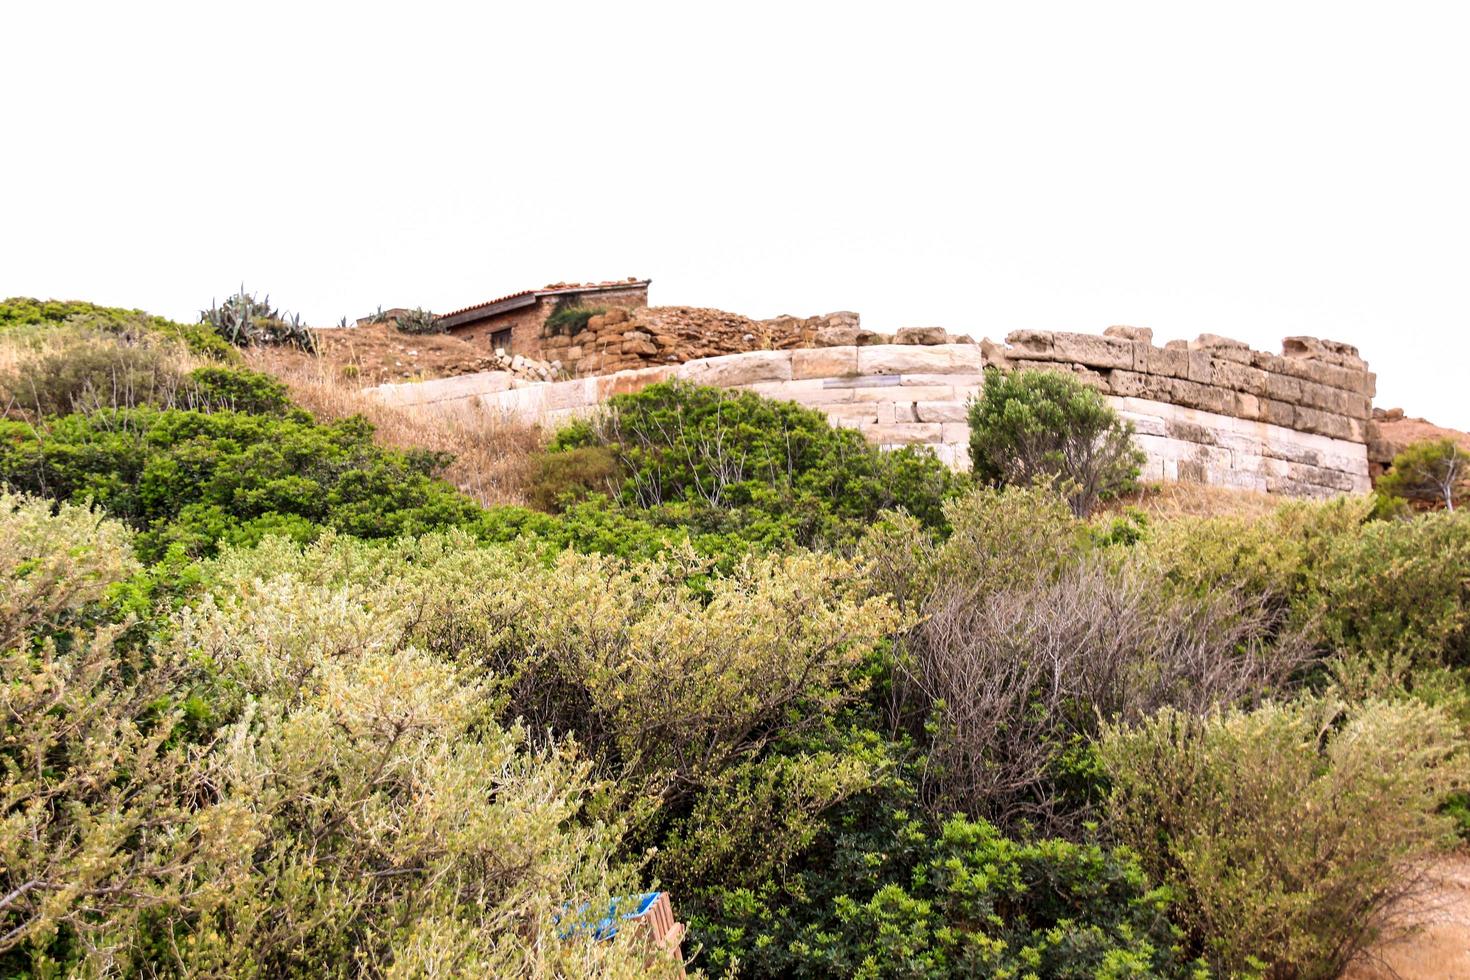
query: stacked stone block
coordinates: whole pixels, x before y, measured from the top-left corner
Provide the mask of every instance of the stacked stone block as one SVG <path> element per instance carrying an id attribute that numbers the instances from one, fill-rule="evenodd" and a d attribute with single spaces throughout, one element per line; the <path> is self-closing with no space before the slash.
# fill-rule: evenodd
<path id="1" fill-rule="evenodd" d="M 755 393 L 819 409 L 836 425 L 855 428 L 879 446 L 924 445 L 957 469 L 969 467 L 967 406 L 982 390 L 985 368 L 1065 370 L 1096 386 L 1135 428 L 1137 442 L 1147 455 L 1145 479 L 1190 481 L 1300 496 L 1323 496 L 1369 490 L 1365 436 L 1375 378 L 1352 348 L 1310 338 L 1289 338 L 1281 356 L 1255 352 L 1239 342 L 1211 336 L 1155 348 L 1147 331 L 1113 327 L 1105 336 L 1024 331 L 1010 335 L 1009 345 L 946 343 L 924 343 L 817 346 L 729 354 L 613 372 L 567 382 L 532 383 L 497 372 L 371 389 L 384 402 L 444 411 L 488 412 L 553 425 L 591 413 L 610 397 L 671 379 Z"/>

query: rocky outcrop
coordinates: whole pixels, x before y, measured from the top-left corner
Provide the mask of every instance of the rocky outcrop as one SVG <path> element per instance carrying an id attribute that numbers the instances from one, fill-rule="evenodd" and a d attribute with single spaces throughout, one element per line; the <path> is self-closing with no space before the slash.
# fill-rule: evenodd
<path id="1" fill-rule="evenodd" d="M 1375 409 L 1368 425 L 1367 451 L 1372 474 L 1375 479 L 1387 469 L 1397 455 L 1414 443 L 1451 439 L 1470 452 L 1470 433 L 1438 426 L 1422 418 L 1408 417 L 1402 408 Z"/>

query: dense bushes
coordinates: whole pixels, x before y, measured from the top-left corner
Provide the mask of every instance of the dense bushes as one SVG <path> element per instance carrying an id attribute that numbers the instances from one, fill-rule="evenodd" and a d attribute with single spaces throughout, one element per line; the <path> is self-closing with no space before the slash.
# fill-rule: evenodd
<path id="1" fill-rule="evenodd" d="M 0 499 L 0 973 L 38 975 L 644 975 L 669 966 L 628 942 L 586 943 L 570 922 L 620 892 L 669 887 L 698 967 L 718 975 L 818 977 L 1328 975 L 1364 944 L 1464 809 L 1464 726 L 1470 726 L 1470 518 L 1448 513 L 1374 522 L 1367 500 L 1281 506 L 1263 517 L 1085 519 L 1062 469 L 970 493 L 924 452 L 882 453 L 797 406 L 674 384 L 615 399 L 605 419 L 564 432 L 536 467 L 531 508 L 482 508 L 435 477 L 447 454 L 379 449 L 362 418 L 317 424 L 269 377 L 197 359 L 153 326 L 116 326 L 6 305 L 9 375 L 49 394 L 0 423 L 0 479 L 49 499 Z M 1047 413 L 1100 425 L 1096 448 L 1118 433 L 1066 384 L 994 382 L 999 421 L 1042 463 L 1069 452 L 1025 435 Z"/>
<path id="2" fill-rule="evenodd" d="M 234 356 L 233 348 L 218 334 L 205 324 L 183 324 L 136 310 L 106 307 L 79 301 L 43 301 L 21 297 L 0 301 L 0 333 L 10 338 L 29 329 L 46 331 L 69 321 L 104 330 L 124 341 L 141 333 L 152 333 L 163 339 L 181 342 L 194 354 L 215 359 L 228 360 Z"/>
<path id="3" fill-rule="evenodd" d="M 443 460 L 428 454 L 410 455 L 374 447 L 369 426 L 359 418 L 321 426 L 300 413 L 283 416 L 159 409 L 142 407 L 63 416 L 37 425 L 0 421 L 0 478 L 16 489 L 64 500 L 91 500 L 141 532 L 139 551 L 154 559 L 175 543 L 194 553 L 209 553 L 220 541 L 253 542 L 269 531 L 304 539 L 326 526 L 365 537 L 391 537 L 475 522 L 480 512 L 477 505 L 430 475 Z"/>
<path id="4" fill-rule="evenodd" d="M 981 395 L 970 407 L 971 455 L 976 475 L 983 480 L 1012 485 L 1028 485 L 1043 479 L 1065 496 L 1076 514 L 1086 516 L 1097 503 L 1133 486 L 1145 457 L 1132 443 L 1132 425 L 1119 419 L 1097 391 L 1071 376 L 1053 371 L 1019 370 L 1007 373 L 989 367 Z"/>
<path id="5" fill-rule="evenodd" d="M 708 910 L 696 909 L 696 922 L 711 939 L 710 965 L 722 972 L 735 962 L 753 976 L 948 978 L 960 976 L 1000 976 L 1064 978 L 1187 976 L 1191 973 L 1171 924 L 1167 892 L 1152 887 L 1129 851 L 1060 840 L 1013 841 L 985 822 L 953 817 L 938 827 L 899 809 L 868 816 L 851 809 L 819 844 L 829 863 L 790 870 L 782 890 L 729 889 Z"/>
<path id="6" fill-rule="evenodd" d="M 1411 889 L 1417 863 L 1446 845 L 1451 821 L 1435 812 L 1439 803 L 1465 781 L 1464 739 L 1441 712 L 1420 704 L 1369 702 L 1347 709 L 1328 701 L 1309 700 L 1194 718 L 1168 709 L 1135 728 L 1109 730 L 1098 749 L 1112 782 L 1110 827 L 1141 854 L 1144 866 L 1176 890 L 1182 921 L 1217 970 L 1229 976 L 1262 972 L 1272 976 L 1333 977 L 1384 928 L 1383 911 Z"/>
<path id="7" fill-rule="evenodd" d="M 0 503 L 0 558 L 6 610 L 28 610 L 5 636 L 0 789 L 5 808 L 0 858 L 0 970 L 9 975 L 111 974 L 359 976 L 443 971 L 479 975 L 646 975 L 660 966 L 627 943 L 559 942 L 556 921 L 567 895 L 601 901 L 632 883 L 612 865 L 622 819 L 598 806 L 603 790 L 569 743 L 543 739 L 533 748 L 524 729 L 496 724 L 484 673 L 402 644 L 402 623 L 347 593 L 281 574 L 238 592 L 220 592 L 160 623 L 148 647 L 125 655 L 113 641 L 122 625 L 81 617 L 130 566 L 120 527 L 68 506 L 51 518 L 48 506 L 5 497 Z"/>
<path id="8" fill-rule="evenodd" d="M 596 425 L 580 425 L 564 431 L 551 446 L 553 453 L 600 445 L 615 451 L 623 476 L 618 492 L 622 503 L 647 510 L 654 522 L 675 523 L 701 531 L 733 533 L 762 545 L 840 543 L 854 541 L 863 526 L 885 508 L 902 507 L 930 528 L 942 525 L 942 501 L 955 492 L 957 479 L 934 457 L 920 450 L 880 451 L 852 430 L 833 428 L 821 413 L 789 403 L 678 383 L 665 383 L 610 400 L 606 416 Z"/>

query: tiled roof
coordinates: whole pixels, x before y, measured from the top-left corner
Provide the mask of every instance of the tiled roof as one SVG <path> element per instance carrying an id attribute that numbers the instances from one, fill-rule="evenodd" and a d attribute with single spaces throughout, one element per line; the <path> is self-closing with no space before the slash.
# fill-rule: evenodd
<path id="1" fill-rule="evenodd" d="M 549 295 L 584 292 L 592 292 L 649 285 L 652 280 L 630 277 L 624 280 L 589 283 L 558 283 L 550 284 L 540 289 L 521 291 L 440 315 L 438 319 L 443 320 L 462 317 L 467 314 L 506 304 L 511 308 L 527 305 L 536 298 Z M 512 301 L 523 300 L 519 304 Z"/>

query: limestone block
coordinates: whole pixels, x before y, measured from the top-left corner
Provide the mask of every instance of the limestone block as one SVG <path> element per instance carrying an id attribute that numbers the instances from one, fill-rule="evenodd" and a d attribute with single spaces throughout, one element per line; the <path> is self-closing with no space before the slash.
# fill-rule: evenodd
<path id="1" fill-rule="evenodd" d="M 941 425 L 936 423 L 908 423 L 904 424 L 876 424 L 862 426 L 863 435 L 870 441 L 883 445 L 906 445 L 920 443 L 936 443 L 941 441 L 942 431 Z"/>
<path id="2" fill-rule="evenodd" d="M 577 380 L 567 382 L 558 382 L 547 385 L 544 395 L 544 404 L 547 411 L 552 412 L 563 410 L 581 408 L 596 400 L 595 384 L 589 398 L 586 380 Z"/>
<path id="3" fill-rule="evenodd" d="M 1264 370 L 1233 361 L 1216 360 L 1213 365 L 1214 375 L 1213 384 L 1259 396 L 1267 394 L 1268 375 Z"/>
<path id="4" fill-rule="evenodd" d="M 908 345 L 887 345 L 861 348 L 858 352 L 858 367 L 860 375 L 868 375 L 919 373 L 944 374 L 975 374 L 983 372 L 983 358 L 980 347 L 974 345 L 946 344 L 925 347 Z"/>
<path id="5" fill-rule="evenodd" d="M 983 386 L 984 378 L 982 374 L 906 374 L 900 376 L 900 384 L 904 386 L 919 386 L 948 385 L 956 387 L 978 388 Z"/>
<path id="6" fill-rule="evenodd" d="M 968 417 L 967 408 L 964 402 L 950 401 L 919 401 L 913 404 L 919 422 L 966 422 Z"/>
<path id="7" fill-rule="evenodd" d="M 896 406 L 892 401 L 881 401 L 874 404 L 876 423 L 880 425 L 890 425 L 900 421 L 897 415 Z"/>
<path id="8" fill-rule="evenodd" d="M 1135 434 L 1158 436 L 1163 436 L 1165 432 L 1165 421 L 1157 416 L 1131 413 L 1120 409 L 1119 416 L 1133 425 Z"/>
<path id="9" fill-rule="evenodd" d="M 1144 373 L 1181 378 L 1188 378 L 1190 360 L 1188 351 L 1175 348 L 1159 348 L 1140 345 L 1134 349 L 1137 363 L 1136 370 Z"/>
<path id="10" fill-rule="evenodd" d="M 1296 406 L 1293 427 L 1304 431 L 1321 434 L 1337 439 L 1348 439 L 1354 434 L 1350 424 L 1351 420 L 1344 416 L 1333 414 L 1302 406 Z"/>
<path id="11" fill-rule="evenodd" d="M 875 423 L 878 418 L 878 412 L 877 403 L 843 403 L 822 406 L 822 411 L 831 420 L 835 421 L 842 420 L 857 423 Z"/>
<path id="12" fill-rule="evenodd" d="M 1217 441 L 1215 431 L 1208 426 L 1195 422 L 1182 419 L 1172 419 L 1166 421 L 1165 430 L 1165 436 L 1180 441 L 1213 446 Z"/>
<path id="13" fill-rule="evenodd" d="M 951 401 L 954 397 L 954 388 L 950 386 L 895 386 L 874 388 L 856 387 L 851 389 L 853 401 L 900 401 L 909 403 L 920 400 L 935 401 Z"/>
<path id="14" fill-rule="evenodd" d="M 685 363 L 678 368 L 678 378 L 692 383 L 722 387 L 728 387 L 770 381 L 786 381 L 792 379 L 792 351 L 756 351 L 712 357 Z"/>
<path id="15" fill-rule="evenodd" d="M 1088 334 L 1060 332 L 1053 334 L 1052 359 L 1071 362 L 1089 367 L 1111 369 L 1115 368 L 1130 369 L 1134 367 L 1133 342 L 1113 337 L 1104 337 Z"/>
<path id="16" fill-rule="evenodd" d="M 739 390 L 752 392 L 766 398 L 785 401 L 798 401 L 807 396 L 820 396 L 829 392 L 820 379 L 765 382 L 739 386 Z M 844 396 L 849 393 L 833 391 L 838 396 L 837 400 L 850 400 Z"/>
<path id="17" fill-rule="evenodd" d="M 828 378 L 854 376 L 858 372 L 857 356 L 858 350 L 856 346 L 829 346 L 809 349 L 799 349 L 791 352 L 791 375 L 793 379 Z"/>
<path id="18" fill-rule="evenodd" d="M 1132 341 L 1147 346 L 1152 345 L 1153 335 L 1152 329 L 1120 325 L 1108 326 L 1104 331 L 1104 336 Z"/>
<path id="19" fill-rule="evenodd" d="M 1234 393 L 1216 386 L 1175 379 L 1170 379 L 1169 390 L 1172 395 L 1171 400 L 1180 405 L 1226 415 L 1234 406 Z"/>
<path id="20" fill-rule="evenodd" d="M 615 395 L 633 393 L 654 384 L 677 377 L 678 373 L 677 367 L 670 365 L 615 372 L 609 375 L 602 375 L 589 379 L 596 383 L 596 398 L 600 401 L 605 400 Z"/>
<path id="21" fill-rule="evenodd" d="M 969 446 L 970 430 L 967 422 L 943 422 L 941 436 L 943 442 L 950 444 Z"/>
<path id="22" fill-rule="evenodd" d="M 815 333 L 815 343 L 820 347 L 842 347 L 855 346 L 858 342 L 859 335 L 862 331 L 856 322 L 828 324 L 818 327 Z"/>
<path id="23" fill-rule="evenodd" d="M 1269 423 L 1289 428 L 1293 427 L 1295 420 L 1295 408 L 1291 403 L 1279 401 L 1270 398 L 1260 399 L 1260 419 Z"/>
<path id="24" fill-rule="evenodd" d="M 856 345 L 861 346 L 888 345 L 893 344 L 893 335 L 871 331 L 865 329 L 858 332 L 856 340 Z"/>
<path id="25" fill-rule="evenodd" d="M 743 390 L 750 390 L 769 398 L 793 401 L 805 406 L 823 408 L 829 405 L 848 404 L 853 401 L 851 389 L 835 388 L 827 388 L 816 382 L 813 388 L 806 387 L 804 383 L 769 382 L 747 387 Z M 771 389 L 769 395 L 762 389 Z M 793 384 L 800 386 L 792 388 Z"/>
<path id="26" fill-rule="evenodd" d="M 1257 395 L 1244 392 L 1235 392 L 1233 409 L 1226 414 L 1232 414 L 1241 419 L 1255 420 L 1260 418 L 1260 400 Z"/>
<path id="27" fill-rule="evenodd" d="M 828 387 L 856 388 L 897 387 L 903 383 L 903 376 L 896 374 L 886 374 L 824 379 L 823 384 Z"/>
<path id="28" fill-rule="evenodd" d="M 893 403 L 893 421 L 900 423 L 909 423 L 921 421 L 917 416 L 915 405 L 912 403 Z"/>
<path id="29" fill-rule="evenodd" d="M 1112 370 L 1107 376 L 1109 390 L 1113 395 L 1123 397 L 1143 397 L 1149 389 L 1147 377 L 1140 373 L 1122 370 Z"/>
<path id="30" fill-rule="evenodd" d="M 1016 330 L 1007 335 L 1006 342 L 1013 350 L 1008 352 L 1008 356 L 1039 360 L 1053 360 L 1053 334 L 1045 331 L 1027 330 Z"/>
<path id="31" fill-rule="evenodd" d="M 1294 403 L 1300 402 L 1302 395 L 1302 381 L 1297 378 L 1277 373 L 1269 373 L 1267 377 L 1267 396 L 1272 399 Z"/>
<path id="32" fill-rule="evenodd" d="M 1209 351 L 1189 350 L 1187 354 L 1187 372 L 1186 376 L 1189 381 L 1201 384 L 1211 384 L 1214 380 L 1213 357 Z"/>
<path id="33" fill-rule="evenodd" d="M 894 342 L 900 345 L 932 345 L 945 344 L 951 342 L 947 331 L 941 327 L 902 327 L 895 333 Z"/>

